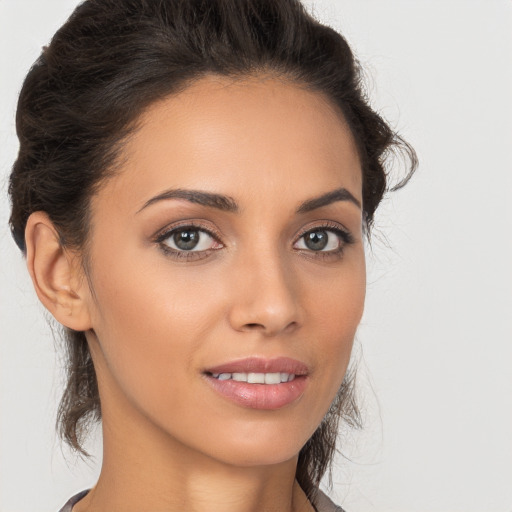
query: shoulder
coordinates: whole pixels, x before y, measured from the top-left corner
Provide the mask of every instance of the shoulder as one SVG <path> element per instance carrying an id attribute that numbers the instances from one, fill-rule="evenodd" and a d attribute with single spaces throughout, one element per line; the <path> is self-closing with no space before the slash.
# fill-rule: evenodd
<path id="1" fill-rule="evenodd" d="M 60 512 L 70 512 L 72 511 L 72 507 L 89 492 L 89 489 L 82 491 L 70 498 L 65 504 L 59 511 Z"/>
<path id="2" fill-rule="evenodd" d="M 333 503 L 330 498 L 326 495 L 319 489 L 313 503 L 317 511 L 318 512 L 346 512 L 342 508 Z"/>

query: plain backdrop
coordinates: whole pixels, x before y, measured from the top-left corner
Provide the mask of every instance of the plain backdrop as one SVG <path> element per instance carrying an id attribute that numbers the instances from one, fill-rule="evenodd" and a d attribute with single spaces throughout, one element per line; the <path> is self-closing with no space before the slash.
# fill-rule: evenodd
<path id="1" fill-rule="evenodd" d="M 306 2 L 322 20 L 343 31 L 366 70 L 368 91 L 374 106 L 416 147 L 420 160 L 419 171 L 407 187 L 389 197 L 378 212 L 374 243 L 368 255 L 368 293 L 366 310 L 358 335 L 355 356 L 359 363 L 359 391 L 367 425 L 361 433 L 343 433 L 342 452 L 334 468 L 331 495 L 350 512 L 512 512 L 512 153 L 512 1 L 506 0 L 318 0 Z M 7 176 L 17 151 L 14 123 L 15 103 L 24 75 L 50 37 L 76 6 L 76 0 L 0 0 L 0 298 L 1 302 L 0 387 L 0 512 L 56 512 L 69 496 L 95 483 L 101 460 L 100 434 L 89 445 L 96 458 L 84 464 L 62 448 L 54 432 L 54 418 L 62 383 L 61 364 L 42 308 L 37 302 L 22 259 L 8 232 Z"/>

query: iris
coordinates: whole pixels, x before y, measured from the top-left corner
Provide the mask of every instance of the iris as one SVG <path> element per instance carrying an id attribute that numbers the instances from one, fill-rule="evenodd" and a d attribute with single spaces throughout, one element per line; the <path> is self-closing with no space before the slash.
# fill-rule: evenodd
<path id="1" fill-rule="evenodd" d="M 315 231 L 308 233 L 304 236 L 305 244 L 310 250 L 317 251 L 321 250 L 325 248 L 328 242 L 328 233 L 325 231 Z"/>

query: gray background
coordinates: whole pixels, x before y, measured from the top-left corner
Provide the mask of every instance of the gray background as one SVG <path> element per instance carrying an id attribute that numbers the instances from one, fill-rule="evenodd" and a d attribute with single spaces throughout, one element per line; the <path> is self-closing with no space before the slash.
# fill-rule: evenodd
<path id="1" fill-rule="evenodd" d="M 389 198 L 378 213 L 376 235 L 368 262 L 369 278 L 367 308 L 359 331 L 355 359 L 359 360 L 359 389 L 368 424 L 362 433 L 343 433 L 343 456 L 336 461 L 331 495 L 351 512 L 512 511 L 512 210 L 510 199 L 512 191 L 512 2 L 508 0 L 315 0 L 315 13 L 345 34 L 368 73 L 368 90 L 375 107 L 417 148 L 421 163 L 419 171 L 407 188 Z M 96 460 L 83 464 L 61 448 L 52 428 L 62 381 L 61 366 L 44 313 L 35 296 L 21 258 L 7 231 L 6 179 L 17 150 L 13 119 L 16 97 L 24 75 L 44 44 L 77 4 L 76 0 L 0 0 L 0 212 L 0 338 L 0 512 L 56 511 L 70 495 L 95 483 L 102 454 L 99 434 L 89 443 Z"/>

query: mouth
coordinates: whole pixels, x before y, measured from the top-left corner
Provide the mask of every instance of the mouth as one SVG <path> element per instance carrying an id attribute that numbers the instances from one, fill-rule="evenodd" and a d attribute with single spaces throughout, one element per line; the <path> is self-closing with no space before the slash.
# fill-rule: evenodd
<path id="1" fill-rule="evenodd" d="M 252 372 L 248 373 L 242 372 L 235 372 L 233 373 L 214 373 L 208 374 L 214 378 L 222 381 L 229 380 L 233 380 L 239 382 L 246 382 L 250 384 L 262 384 L 271 385 L 294 381 L 296 375 L 292 373 L 281 372 L 265 373 L 260 373 Z"/>
<path id="2" fill-rule="evenodd" d="M 286 406 L 298 400 L 303 394 L 307 386 L 309 370 L 307 365 L 294 359 L 281 357 L 273 359 L 248 358 L 227 363 L 207 369 L 203 373 L 211 388 L 224 398 L 245 408 L 275 410 Z"/>

